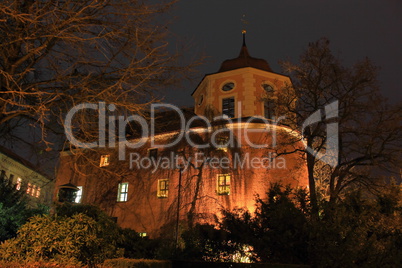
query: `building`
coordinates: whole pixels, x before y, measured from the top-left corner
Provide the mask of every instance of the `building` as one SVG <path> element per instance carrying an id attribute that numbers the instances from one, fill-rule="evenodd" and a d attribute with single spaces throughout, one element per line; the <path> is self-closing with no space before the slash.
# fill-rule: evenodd
<path id="1" fill-rule="evenodd" d="M 290 78 L 273 72 L 265 60 L 251 57 L 247 49 L 243 36 L 243 44 L 238 57 L 223 62 L 218 72 L 206 75 L 192 94 L 194 101 L 194 111 L 185 110 L 163 111 L 155 121 L 158 129 L 146 139 L 133 135 L 130 144 L 143 144 L 134 148 L 119 148 L 75 149 L 61 153 L 59 170 L 57 175 L 54 199 L 58 200 L 60 189 L 71 189 L 77 186 L 78 194 L 74 201 L 98 205 L 111 216 L 116 218 L 119 225 L 153 237 L 174 235 L 178 222 L 181 228 L 197 223 L 215 223 L 220 216 L 222 209 L 244 208 L 254 211 L 256 194 L 263 197 L 272 183 L 278 182 L 295 187 L 307 187 L 307 172 L 305 162 L 299 155 L 291 154 L 278 155 L 278 151 L 291 151 L 304 144 L 293 140 L 300 140 L 299 133 L 293 132 L 276 119 L 282 114 L 277 100 L 282 96 L 292 94 Z"/>
<path id="2" fill-rule="evenodd" d="M 16 185 L 17 189 L 26 191 L 26 192 L 29 197 L 29 204 L 34 207 L 37 204 L 45 204 L 50 206 L 52 202 L 53 190 L 54 186 L 52 180 L 37 170 L 32 164 L 6 148 L 0 146 L 0 174 L 1 178 L 10 178 Z"/>

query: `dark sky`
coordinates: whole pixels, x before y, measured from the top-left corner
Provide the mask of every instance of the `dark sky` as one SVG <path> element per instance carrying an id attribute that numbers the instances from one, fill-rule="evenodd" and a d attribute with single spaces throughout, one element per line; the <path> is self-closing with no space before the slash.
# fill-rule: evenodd
<path id="1" fill-rule="evenodd" d="M 186 85 L 186 89 L 168 97 L 165 101 L 181 105 L 192 106 L 192 99 L 190 95 L 197 85 L 204 74 L 216 72 L 223 60 L 236 57 L 240 51 L 242 22 L 243 14 L 248 22 L 246 26 L 247 32 L 247 43 L 251 56 L 266 59 L 275 72 L 280 72 L 279 60 L 288 59 L 296 63 L 299 56 L 309 43 L 317 40 L 322 37 L 330 38 L 332 51 L 342 59 L 344 64 L 348 66 L 365 57 L 370 58 L 380 69 L 379 78 L 383 94 L 394 103 L 402 100 L 402 88 L 400 80 L 402 79 L 402 0 L 338 0 L 334 1 L 320 0 L 181 0 L 170 14 L 176 17 L 170 28 L 173 35 L 193 44 L 186 57 L 196 54 L 204 54 L 208 57 L 205 63 L 199 67 L 199 78 Z"/>

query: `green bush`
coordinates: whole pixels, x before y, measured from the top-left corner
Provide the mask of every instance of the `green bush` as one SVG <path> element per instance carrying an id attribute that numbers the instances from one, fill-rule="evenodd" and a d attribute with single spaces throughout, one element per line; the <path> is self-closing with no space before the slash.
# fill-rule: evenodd
<path id="1" fill-rule="evenodd" d="M 102 267 L 106 268 L 110 267 L 117 268 L 168 268 L 172 267 L 171 261 L 165 260 L 160 260 L 138 259 L 133 259 L 120 258 L 116 259 L 109 259 L 105 261 Z"/>
<path id="2" fill-rule="evenodd" d="M 4 177 L 0 177 L 0 242 L 11 238 L 16 236 L 18 229 L 31 217 L 35 215 L 48 214 L 48 209 L 45 205 L 40 205 L 36 208 L 31 208 L 28 206 L 28 202 L 25 189 L 23 187 L 18 191 L 16 185 L 8 178 Z"/>
<path id="3" fill-rule="evenodd" d="M 223 211 L 224 216 L 221 223 L 221 228 L 227 232 L 227 240 L 238 244 L 249 245 L 255 255 L 251 255 L 253 261 L 303 264 L 307 264 L 309 260 L 308 244 L 309 238 L 309 224 L 306 204 L 306 196 L 303 190 L 294 191 L 289 187 L 285 187 L 280 184 L 272 184 L 265 199 L 258 197 L 256 199 L 256 211 L 253 216 L 250 212 L 242 210 Z"/>
<path id="4" fill-rule="evenodd" d="M 19 261 L 7 262 L 0 261 L 0 267 L 3 268 L 76 268 L 83 267 L 80 265 L 60 264 L 52 262 L 38 261 L 33 262 L 31 261 L 22 261 L 24 262 Z"/>
<path id="5" fill-rule="evenodd" d="M 152 239 L 152 240 L 147 237 L 140 237 L 138 233 L 131 229 L 121 229 L 114 220 L 99 208 L 95 206 L 86 204 L 73 204 L 65 203 L 60 205 L 56 206 L 55 212 L 57 216 L 70 217 L 79 213 L 82 213 L 95 220 L 99 226 L 103 231 L 99 233 L 99 237 L 104 241 L 105 247 L 112 245 L 114 246 L 108 251 L 112 251 L 117 248 L 121 251 L 113 256 L 113 254 L 109 254 L 109 256 L 118 257 L 122 257 L 134 259 L 152 259 L 161 257 L 159 252 L 161 247 L 166 244 L 158 240 Z"/>
<path id="6" fill-rule="evenodd" d="M 114 257 L 115 249 L 114 244 L 107 244 L 102 237 L 103 230 L 95 220 L 83 214 L 77 214 L 70 217 L 62 217 L 36 216 L 30 219 L 29 222 L 22 226 L 18 232 L 17 237 L 6 241 L 0 245 L 0 259 L 4 261 L 46 261 L 65 264 L 75 265 L 86 264 L 90 267 L 102 262 L 107 258 Z"/>

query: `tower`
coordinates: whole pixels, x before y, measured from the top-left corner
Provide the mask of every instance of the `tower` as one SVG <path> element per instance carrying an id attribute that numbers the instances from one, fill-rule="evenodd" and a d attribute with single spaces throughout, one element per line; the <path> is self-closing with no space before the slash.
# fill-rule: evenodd
<path id="1" fill-rule="evenodd" d="M 205 75 L 200 83 L 192 94 L 194 101 L 195 113 L 200 116 L 207 116 L 212 112 L 214 116 L 221 115 L 226 115 L 230 118 L 242 118 L 254 116 L 260 116 L 271 119 L 279 115 L 279 111 L 277 107 L 278 97 L 282 89 L 291 87 L 291 82 L 289 77 L 273 72 L 266 60 L 255 58 L 250 56 L 245 40 L 245 32 L 243 32 L 243 43 L 238 57 L 226 60 L 222 63 L 220 69 L 215 73 Z"/>

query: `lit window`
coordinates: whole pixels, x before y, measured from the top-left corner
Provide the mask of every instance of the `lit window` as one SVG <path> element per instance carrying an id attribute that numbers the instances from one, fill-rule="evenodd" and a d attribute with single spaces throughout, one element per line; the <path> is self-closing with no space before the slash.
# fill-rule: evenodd
<path id="1" fill-rule="evenodd" d="M 22 180 L 19 176 L 19 178 L 17 178 L 16 189 L 19 190 L 21 189 L 22 184 Z"/>
<path id="2" fill-rule="evenodd" d="M 39 198 L 40 197 L 41 189 L 40 187 L 37 187 L 36 192 L 36 198 Z"/>
<path id="3" fill-rule="evenodd" d="M 235 101 L 234 97 L 229 97 L 231 98 L 226 98 L 222 99 L 222 113 L 223 115 L 227 115 L 229 118 L 233 118 L 235 115 Z"/>
<path id="4" fill-rule="evenodd" d="M 36 185 L 32 185 L 32 189 L 30 193 L 31 196 L 35 196 L 37 186 L 36 188 Z"/>
<path id="5" fill-rule="evenodd" d="M 147 233 L 145 232 L 139 232 L 139 234 L 138 232 L 139 236 L 143 238 L 147 236 Z"/>
<path id="6" fill-rule="evenodd" d="M 168 197 L 168 179 L 162 179 L 158 180 L 158 187 L 157 196 L 160 198 L 164 198 Z"/>
<path id="7" fill-rule="evenodd" d="M 110 163 L 110 155 L 101 155 L 100 162 L 100 167 L 108 166 Z"/>
<path id="8" fill-rule="evenodd" d="M 29 194 L 31 193 L 33 185 L 30 183 L 28 183 L 26 193 Z"/>
<path id="9" fill-rule="evenodd" d="M 157 157 L 158 149 L 156 148 L 150 148 L 152 149 L 148 149 L 148 154 L 149 158 L 153 159 L 157 159 Z"/>
<path id="10" fill-rule="evenodd" d="M 222 195 L 229 195 L 230 193 L 230 183 L 231 175 L 229 174 L 218 174 L 217 177 L 217 194 Z"/>
<path id="11" fill-rule="evenodd" d="M 78 190 L 76 193 L 76 197 L 74 202 L 77 203 L 81 203 L 82 196 L 83 190 L 83 186 L 77 186 Z"/>
<path id="12" fill-rule="evenodd" d="M 118 193 L 117 200 L 119 202 L 123 202 L 127 201 L 128 197 L 128 184 L 127 182 L 125 183 L 119 183 Z"/>

